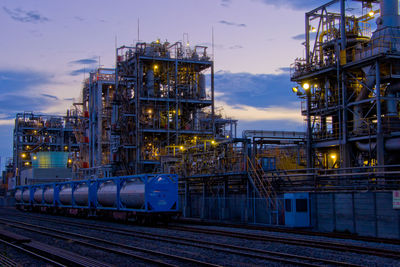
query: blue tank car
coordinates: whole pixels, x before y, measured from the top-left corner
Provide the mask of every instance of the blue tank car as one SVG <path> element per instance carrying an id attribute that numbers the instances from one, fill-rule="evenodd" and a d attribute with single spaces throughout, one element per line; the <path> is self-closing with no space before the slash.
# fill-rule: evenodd
<path id="1" fill-rule="evenodd" d="M 17 209 L 26 210 L 30 210 L 65 214 L 99 216 L 109 216 L 119 219 L 126 219 L 133 218 L 142 223 L 154 222 L 159 220 L 166 221 L 172 216 L 178 215 L 178 176 L 173 174 L 161 174 L 151 175 L 146 174 L 142 175 L 137 175 L 97 179 L 73 181 L 58 183 L 41 184 L 22 186 L 17 187 L 15 195 Z"/>

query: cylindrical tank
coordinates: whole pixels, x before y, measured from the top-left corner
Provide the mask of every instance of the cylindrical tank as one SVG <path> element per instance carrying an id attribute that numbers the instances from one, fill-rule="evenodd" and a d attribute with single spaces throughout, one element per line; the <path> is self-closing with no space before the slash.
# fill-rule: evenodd
<path id="1" fill-rule="evenodd" d="M 380 3 L 381 16 L 382 22 L 382 26 L 387 27 L 385 26 L 393 27 L 397 27 L 400 25 L 398 12 L 399 8 L 398 6 L 400 1 L 396 0 L 381 0 Z"/>
<path id="2" fill-rule="evenodd" d="M 97 191 L 97 199 L 99 203 L 103 206 L 110 207 L 114 206 L 116 203 L 117 187 L 115 183 L 111 182 L 108 182 L 101 184 Z"/>
<path id="3" fill-rule="evenodd" d="M 45 188 L 44 196 L 44 200 L 46 204 L 52 204 L 54 199 L 54 189 L 52 188 L 47 188 L 46 190 Z"/>
<path id="4" fill-rule="evenodd" d="M 22 190 L 18 189 L 17 189 L 15 193 L 15 198 L 17 202 L 21 202 L 22 198 Z"/>
<path id="5" fill-rule="evenodd" d="M 139 181 L 129 181 L 121 188 L 120 193 L 120 197 L 121 201 L 126 207 L 131 208 L 140 208 L 144 205 L 145 197 L 145 186 L 143 182 Z"/>
<path id="6" fill-rule="evenodd" d="M 70 187 L 64 187 L 60 190 L 59 195 L 60 202 L 64 205 L 71 205 L 72 203 L 71 199 L 72 197 L 72 188 Z"/>
<path id="7" fill-rule="evenodd" d="M 34 201 L 37 203 L 41 203 L 42 201 L 43 190 L 44 189 L 41 188 L 37 189 L 34 193 Z"/>
<path id="8" fill-rule="evenodd" d="M 202 98 L 206 98 L 206 81 L 205 76 L 204 74 L 200 74 L 199 77 L 199 87 L 198 85 L 199 93 L 199 97 Z"/>
<path id="9" fill-rule="evenodd" d="M 88 187 L 86 184 L 82 184 L 74 191 L 74 195 L 75 203 L 78 205 L 83 206 L 87 206 L 88 204 Z"/>
<path id="10" fill-rule="evenodd" d="M 30 201 L 30 191 L 29 189 L 25 189 L 22 194 L 22 198 L 23 202 L 29 203 L 28 202 Z"/>

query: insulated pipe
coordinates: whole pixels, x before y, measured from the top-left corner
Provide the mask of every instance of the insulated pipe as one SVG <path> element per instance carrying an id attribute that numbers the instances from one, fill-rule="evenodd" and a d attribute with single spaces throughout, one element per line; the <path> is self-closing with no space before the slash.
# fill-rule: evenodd
<path id="1" fill-rule="evenodd" d="M 385 142 L 385 146 L 386 150 L 391 151 L 400 150 L 400 138 L 392 138 L 390 139 L 389 139 Z"/>
<path id="2" fill-rule="evenodd" d="M 385 149 L 388 151 L 396 151 L 400 150 L 400 138 L 391 138 L 385 141 Z M 356 142 L 356 147 L 361 151 L 371 151 L 375 149 L 376 147 L 376 142 L 363 143 L 361 142 Z"/>
<path id="3" fill-rule="evenodd" d="M 388 99 L 386 102 L 386 115 L 389 116 L 398 116 L 397 100 L 393 99 L 396 97 L 396 93 L 400 91 L 400 82 L 396 81 L 398 82 L 392 82 L 388 87 L 386 91 L 386 96 L 392 99 Z"/>
<path id="4" fill-rule="evenodd" d="M 376 147 L 376 142 L 363 143 L 361 142 L 356 142 L 356 146 L 358 149 L 358 150 L 366 152 L 364 151 L 371 151 L 375 149 Z"/>

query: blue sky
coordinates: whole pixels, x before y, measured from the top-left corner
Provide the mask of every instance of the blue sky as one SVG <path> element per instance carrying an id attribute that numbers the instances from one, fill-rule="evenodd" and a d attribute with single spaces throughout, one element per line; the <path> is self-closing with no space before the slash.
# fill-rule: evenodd
<path id="1" fill-rule="evenodd" d="M 31 111 L 39 113 L 64 114 L 80 93 L 82 82 L 88 71 L 98 66 L 114 67 L 115 46 L 130 45 L 138 40 L 138 18 L 140 27 L 139 39 L 148 42 L 158 39 L 172 41 L 182 40 L 184 34 L 188 37 L 191 45 L 202 44 L 208 45 L 211 54 L 212 30 L 214 28 L 214 43 L 216 104 L 222 108 L 222 113 L 239 120 L 238 136 L 245 129 L 284 130 L 303 130 L 304 124 L 300 114 L 300 102 L 291 92 L 292 84 L 289 77 L 289 67 L 296 57 L 302 57 L 304 53 L 301 37 L 304 31 L 304 13 L 327 1 L 277 0 L 149 0 L 145 1 L 127 0 L 108 1 L 104 0 L 65 1 L 59 0 L 3 0 L 0 6 L 1 40 L 0 48 L 0 156 L 4 159 L 12 155 L 12 130 L 16 112 Z"/>

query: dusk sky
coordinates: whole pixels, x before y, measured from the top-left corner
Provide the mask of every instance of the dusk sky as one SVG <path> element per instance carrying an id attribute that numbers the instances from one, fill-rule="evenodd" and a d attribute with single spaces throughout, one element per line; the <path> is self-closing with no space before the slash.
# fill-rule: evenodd
<path id="1" fill-rule="evenodd" d="M 300 114 L 300 102 L 291 91 L 292 84 L 289 77 L 289 67 L 296 57 L 303 57 L 304 13 L 328 1 L 275 0 L 148 0 L 144 1 L 128 0 L 72 0 L 68 1 L 54 0 L 3 0 L 0 9 L 1 36 L 0 87 L 0 154 L 3 166 L 6 157 L 12 156 L 12 131 L 16 113 L 27 111 L 50 114 L 64 114 L 74 101 L 78 99 L 85 74 L 98 66 L 115 67 L 115 46 L 131 45 L 138 40 L 138 18 L 140 22 L 139 40 L 149 42 L 157 40 L 173 42 L 182 40 L 184 33 L 188 36 L 191 45 L 201 44 L 208 45 L 211 54 L 212 28 L 214 29 L 214 44 L 216 105 L 223 108 L 223 113 L 239 120 L 238 137 L 244 129 L 285 130 L 304 131 L 304 124 Z"/>

